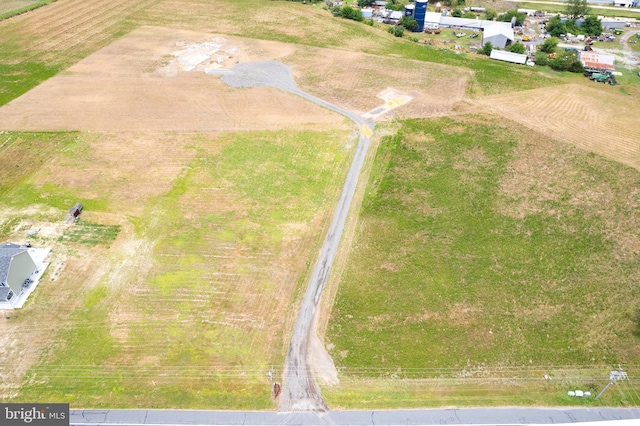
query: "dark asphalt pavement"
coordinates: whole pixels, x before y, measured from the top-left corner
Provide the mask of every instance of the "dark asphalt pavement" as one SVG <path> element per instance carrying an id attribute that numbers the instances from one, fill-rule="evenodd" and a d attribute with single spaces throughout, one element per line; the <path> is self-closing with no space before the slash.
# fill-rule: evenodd
<path id="1" fill-rule="evenodd" d="M 353 411 L 336 411 L 323 413 L 303 412 L 286 413 L 266 412 L 163 410 L 71 410 L 71 425 L 80 426 L 122 426 L 217 425 L 404 425 L 528 425 L 567 424 L 587 422 L 598 422 L 593 426 L 625 426 L 640 425 L 640 408 L 467 408 L 455 409 Z"/>

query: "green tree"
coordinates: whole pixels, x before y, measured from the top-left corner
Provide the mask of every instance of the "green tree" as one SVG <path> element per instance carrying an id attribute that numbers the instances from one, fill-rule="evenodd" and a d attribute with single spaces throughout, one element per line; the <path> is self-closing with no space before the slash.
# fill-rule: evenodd
<path id="1" fill-rule="evenodd" d="M 340 10 L 340 16 L 344 18 L 353 20 L 358 21 L 362 21 L 363 19 L 362 13 L 360 9 L 355 9 L 348 5 L 344 5 Z"/>
<path id="2" fill-rule="evenodd" d="M 536 65 L 542 66 L 546 66 L 549 65 L 549 58 L 546 53 L 539 51 L 537 51 L 535 57 L 535 61 Z"/>
<path id="3" fill-rule="evenodd" d="M 395 25 L 397 26 L 391 26 L 388 28 L 388 32 L 392 34 L 396 37 L 402 37 L 404 33 L 405 28 L 404 27 L 400 25 Z"/>
<path id="4" fill-rule="evenodd" d="M 375 2 L 375 0 L 358 0 L 358 3 L 357 3 L 359 7 L 366 7 L 373 6 Z"/>
<path id="5" fill-rule="evenodd" d="M 598 17 L 594 15 L 590 15 L 582 22 L 581 28 L 585 34 L 592 36 L 598 36 L 602 33 L 603 29 L 602 28 L 602 24 L 601 20 L 597 18 Z"/>
<path id="6" fill-rule="evenodd" d="M 558 37 L 562 34 L 566 34 L 567 32 L 566 26 L 561 20 L 560 16 L 556 15 L 549 20 L 546 25 L 546 29 L 549 34 L 554 37 Z"/>
<path id="7" fill-rule="evenodd" d="M 484 13 L 484 19 L 487 20 L 492 20 L 496 18 L 497 18 L 498 15 L 496 10 L 492 9 L 486 9 Z"/>
<path id="8" fill-rule="evenodd" d="M 471 19 L 476 19 L 476 14 L 473 12 L 470 11 L 465 13 L 461 16 L 464 18 Z"/>
<path id="9" fill-rule="evenodd" d="M 559 41 L 556 37 L 553 37 L 546 39 L 542 45 L 540 45 L 539 50 L 546 53 L 553 53 L 557 47 Z"/>
<path id="10" fill-rule="evenodd" d="M 524 54 L 526 51 L 524 44 L 517 42 L 513 44 L 509 46 L 508 46 L 506 50 L 513 53 Z"/>
<path id="11" fill-rule="evenodd" d="M 488 41 L 488 42 L 485 43 L 482 48 L 479 52 L 489 57 L 493 49 L 492 43 Z"/>
<path id="12" fill-rule="evenodd" d="M 515 10 L 510 10 L 505 13 L 498 16 L 497 20 L 503 22 L 510 22 L 513 17 L 517 18 L 516 19 L 516 25 L 521 26 L 524 22 L 526 18 L 526 14 Z"/>
<path id="13" fill-rule="evenodd" d="M 588 5 L 587 0 L 568 0 L 566 9 L 566 13 L 572 21 L 586 16 L 590 14 L 590 9 Z"/>
<path id="14" fill-rule="evenodd" d="M 571 20 L 569 19 L 564 22 L 567 33 L 576 34 L 581 34 L 584 32 L 577 24 L 575 20 Z"/>
<path id="15" fill-rule="evenodd" d="M 584 69 L 581 62 L 578 59 L 578 55 L 577 51 L 573 50 L 569 50 L 561 53 L 556 58 L 549 60 L 549 66 L 553 69 L 559 71 L 568 71 L 576 73 L 582 73 Z"/>
<path id="16" fill-rule="evenodd" d="M 410 16 L 403 16 L 400 20 L 399 24 L 405 28 L 407 30 L 412 31 L 414 32 L 418 30 L 419 26 L 418 22 Z"/>
<path id="17" fill-rule="evenodd" d="M 454 8 L 451 14 L 454 17 L 462 17 L 462 10 L 461 10 L 458 8 Z"/>

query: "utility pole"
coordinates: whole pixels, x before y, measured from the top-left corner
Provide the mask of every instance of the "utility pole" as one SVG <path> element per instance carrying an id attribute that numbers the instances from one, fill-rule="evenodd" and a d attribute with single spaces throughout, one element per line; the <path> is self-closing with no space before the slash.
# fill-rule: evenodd
<path id="1" fill-rule="evenodd" d="M 619 364 L 618 370 L 616 370 L 610 371 L 610 380 L 608 384 L 596 395 L 595 399 L 597 400 L 610 386 L 612 384 L 616 382 L 621 379 L 628 379 L 627 373 L 622 369 L 620 365 Z"/>

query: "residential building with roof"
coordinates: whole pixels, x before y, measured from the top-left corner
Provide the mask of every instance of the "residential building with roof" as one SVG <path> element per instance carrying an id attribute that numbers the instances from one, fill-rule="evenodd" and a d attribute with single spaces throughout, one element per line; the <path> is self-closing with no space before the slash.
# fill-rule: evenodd
<path id="1" fill-rule="evenodd" d="M 37 284 L 38 281 L 47 265 L 43 261 L 50 249 L 33 249 L 29 247 L 11 243 L 5 243 L 0 245 L 0 309 L 14 309 L 22 306 Z"/>

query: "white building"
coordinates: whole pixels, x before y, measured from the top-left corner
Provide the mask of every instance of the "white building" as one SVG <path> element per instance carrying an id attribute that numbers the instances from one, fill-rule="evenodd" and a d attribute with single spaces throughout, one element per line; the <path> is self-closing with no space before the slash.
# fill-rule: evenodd
<path id="1" fill-rule="evenodd" d="M 435 29 L 443 27 L 450 27 L 481 30 L 483 31 L 483 38 L 482 43 L 483 45 L 488 41 L 492 43 L 493 47 L 503 49 L 515 39 L 513 30 L 510 23 L 476 19 L 461 18 L 448 16 L 443 16 L 442 14 L 433 12 L 427 12 L 425 16 L 425 28 L 430 29 Z"/>
<path id="2" fill-rule="evenodd" d="M 495 50 L 495 49 L 491 51 L 490 58 L 493 59 L 524 65 L 527 61 L 527 54 L 521 54 L 500 50 Z"/>
<path id="3" fill-rule="evenodd" d="M 0 309 L 12 309 L 22 307 L 28 297 L 33 291 L 37 285 L 40 278 L 48 264 L 43 262 L 50 250 L 48 249 L 37 249 L 10 243 L 5 243 L 0 246 Z"/>
<path id="4" fill-rule="evenodd" d="M 494 48 L 498 48 L 503 49 L 514 41 L 514 33 L 510 23 L 500 22 L 492 22 L 492 24 L 488 25 L 483 28 L 483 36 L 482 45 L 490 41 Z"/>

